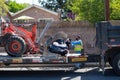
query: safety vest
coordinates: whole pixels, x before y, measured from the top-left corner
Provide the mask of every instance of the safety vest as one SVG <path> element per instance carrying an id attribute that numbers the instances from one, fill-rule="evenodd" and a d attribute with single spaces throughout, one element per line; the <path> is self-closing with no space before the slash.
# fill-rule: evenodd
<path id="1" fill-rule="evenodd" d="M 72 46 L 74 47 L 74 51 L 81 51 L 83 49 L 83 45 L 81 40 L 77 40 L 79 41 L 72 41 Z"/>

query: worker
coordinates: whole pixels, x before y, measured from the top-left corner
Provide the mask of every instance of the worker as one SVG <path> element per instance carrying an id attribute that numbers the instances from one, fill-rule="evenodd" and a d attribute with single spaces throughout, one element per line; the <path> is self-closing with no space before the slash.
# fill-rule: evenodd
<path id="1" fill-rule="evenodd" d="M 73 46 L 75 53 L 82 54 L 83 46 L 83 44 L 81 38 L 78 36 L 77 38 L 76 36 L 76 40 L 71 42 L 72 47 Z"/>
<path id="2" fill-rule="evenodd" d="M 71 41 L 71 45 L 72 45 L 76 54 L 78 54 L 82 55 L 83 53 L 82 52 L 83 48 L 83 44 L 81 38 L 78 36 L 77 36 L 75 41 Z M 76 65 L 75 63 L 76 68 L 80 68 L 82 66 L 81 63 L 77 63 Z"/>

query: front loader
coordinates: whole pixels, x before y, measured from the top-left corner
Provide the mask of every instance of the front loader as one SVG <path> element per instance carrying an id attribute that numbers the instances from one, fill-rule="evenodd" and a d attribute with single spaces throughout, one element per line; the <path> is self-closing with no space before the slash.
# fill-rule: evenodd
<path id="1" fill-rule="evenodd" d="M 30 31 L 28 31 L 21 26 L 15 26 L 11 23 L 9 22 L 5 22 L 4 20 L 4 23 L 2 18 L 1 20 L 1 27 L 0 25 L 1 29 L 0 44 L 0 46 L 5 48 L 5 50 L 8 54 L 9 55 L 15 57 L 19 57 L 23 55 L 24 54 L 28 53 L 32 54 L 36 53 L 40 53 L 40 50 L 38 46 L 35 41 L 36 37 L 36 30 L 37 26 L 34 22 L 34 24 L 31 25 L 33 25 L 31 33 Z"/>
<path id="2" fill-rule="evenodd" d="M 35 23 L 32 24 L 32 28 L 31 32 L 23 28 L 23 26 L 14 26 L 12 23 L 3 21 L 3 19 L 1 19 L 1 31 L 0 42 L 0 46 L 5 48 L 5 50 L 8 54 L 10 56 L 16 57 L 20 57 L 24 54 L 41 54 L 42 57 L 43 50 L 41 50 L 40 45 L 41 40 L 43 37 L 45 33 L 49 28 L 52 23 L 52 22 L 47 23 L 45 27 L 41 33 L 37 40 L 36 39 L 37 24 Z M 54 35 L 54 39 L 52 36 L 51 39 L 52 40 L 47 40 L 47 44 L 48 51 L 52 53 L 56 53 L 62 55 L 62 56 L 68 53 L 67 46 L 63 48 L 64 47 L 60 47 L 58 46 L 57 48 L 57 45 L 54 49 L 52 43 L 57 40 L 56 37 L 56 35 L 58 39 L 60 39 L 62 38 L 63 39 L 65 38 L 66 40 L 67 36 L 64 32 L 58 32 L 58 33 Z M 48 45 L 48 43 L 49 43 L 51 44 Z M 52 49 L 51 47 L 52 45 Z M 59 38 L 58 37 L 59 35 Z"/>

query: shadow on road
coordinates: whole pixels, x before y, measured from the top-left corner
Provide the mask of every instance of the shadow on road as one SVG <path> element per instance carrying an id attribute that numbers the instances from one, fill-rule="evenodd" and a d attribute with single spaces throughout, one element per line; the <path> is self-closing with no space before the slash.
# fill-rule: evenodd
<path id="1" fill-rule="evenodd" d="M 72 72 L 70 71 L 71 72 L 57 71 L 0 71 L 0 80 L 120 80 L 120 77 L 116 76 L 113 71 L 112 69 L 107 69 L 107 76 L 102 75 L 102 73 L 100 70 L 99 73 L 97 68 L 90 70 L 88 69 L 84 70 L 84 73 L 83 70 Z"/>

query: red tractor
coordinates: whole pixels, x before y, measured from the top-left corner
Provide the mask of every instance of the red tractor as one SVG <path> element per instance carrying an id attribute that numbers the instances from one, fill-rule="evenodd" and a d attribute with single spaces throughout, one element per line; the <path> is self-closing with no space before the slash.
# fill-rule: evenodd
<path id="1" fill-rule="evenodd" d="M 1 18 L 0 34 L 1 32 L 0 41 L 0 47 L 5 47 L 5 49 L 8 54 L 9 55 L 15 57 L 19 57 L 23 55 L 24 54 L 28 54 L 26 53 L 32 54 L 36 54 L 36 53 L 40 54 L 43 53 L 43 50 L 41 49 L 39 44 L 44 35 L 44 34 L 49 28 L 52 22 L 47 23 L 45 27 L 40 35 L 37 40 L 36 42 L 36 34 L 37 26 L 34 22 L 34 24 L 32 24 L 32 29 L 31 33 L 30 31 L 28 31 L 21 26 L 15 26 L 11 23 L 7 22 L 4 21 L 3 23 Z M 49 41 L 49 39 L 47 40 L 47 45 L 48 51 L 51 51 L 49 52 L 59 54 L 63 56 L 66 54 L 67 54 L 68 50 L 67 51 L 67 46 L 63 47 L 63 46 L 61 47 L 60 45 L 65 45 L 65 42 L 64 44 L 60 44 L 64 42 L 62 42 L 58 45 L 56 46 L 57 45 L 52 45 L 54 41 L 55 42 L 59 43 L 61 41 L 57 42 L 57 41 L 65 38 L 66 40 L 67 36 L 64 32 L 60 32 L 59 34 L 54 35 L 54 37 L 51 37 Z M 49 43 L 51 44 L 48 45 L 48 43 Z"/>
<path id="2" fill-rule="evenodd" d="M 38 48 L 38 44 L 37 46 L 35 41 L 36 37 L 36 30 L 37 26 L 34 22 L 31 33 L 30 31 L 28 31 L 21 26 L 15 26 L 11 23 L 6 22 L 2 22 L 2 19 L 1 21 L 1 27 L 0 25 L 1 29 L 0 44 L 1 47 L 5 47 L 5 49 L 8 54 L 8 55 L 16 57 L 19 57 L 26 53 L 32 53 L 32 54 L 36 53 L 40 53 L 40 49 Z"/>

